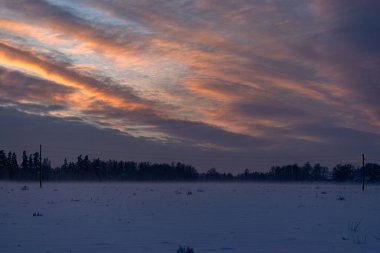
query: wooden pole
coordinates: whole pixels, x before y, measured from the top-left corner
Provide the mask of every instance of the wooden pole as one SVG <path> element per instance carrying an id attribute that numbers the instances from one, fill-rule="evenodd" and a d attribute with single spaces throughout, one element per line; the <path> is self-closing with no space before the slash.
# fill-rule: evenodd
<path id="1" fill-rule="evenodd" d="M 40 150 L 39 154 L 40 156 L 39 158 L 40 162 L 39 160 L 40 164 L 40 171 L 39 175 L 40 173 L 39 177 L 40 183 L 40 188 L 42 188 L 42 158 L 41 160 L 42 156 L 42 146 L 40 143 Z"/>
<path id="2" fill-rule="evenodd" d="M 365 162 L 365 158 L 363 153 L 362 156 L 362 191 L 364 191 L 365 179 L 365 168 L 364 170 Z"/>

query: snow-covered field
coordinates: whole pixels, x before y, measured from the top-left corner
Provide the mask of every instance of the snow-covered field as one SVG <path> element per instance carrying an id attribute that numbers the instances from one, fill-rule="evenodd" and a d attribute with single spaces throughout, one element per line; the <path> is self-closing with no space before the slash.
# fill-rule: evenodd
<path id="1" fill-rule="evenodd" d="M 46 183 L 41 190 L 37 183 L 18 183 L 0 182 L 0 252 L 39 252 L 43 253 L 66 252 L 130 252 L 175 253 L 179 245 L 187 245 L 193 248 L 195 253 L 216 252 L 244 252 L 248 253 L 263 252 L 303 252 L 358 252 L 375 253 L 380 252 L 380 186 L 368 186 L 363 193 L 358 185 L 306 184 L 215 183 Z"/>

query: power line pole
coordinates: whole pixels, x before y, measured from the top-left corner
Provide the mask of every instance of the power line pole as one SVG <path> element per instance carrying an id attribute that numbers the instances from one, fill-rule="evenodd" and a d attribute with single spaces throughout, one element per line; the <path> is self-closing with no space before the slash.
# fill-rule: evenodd
<path id="1" fill-rule="evenodd" d="M 364 170 L 365 158 L 363 153 L 362 155 L 362 191 L 364 191 L 365 179 L 365 168 Z"/>
<path id="2" fill-rule="evenodd" d="M 42 158 L 41 160 L 42 156 L 42 146 L 40 143 L 40 149 L 39 156 L 40 154 L 39 161 L 40 159 L 39 163 L 40 162 L 39 166 L 40 164 L 40 171 L 39 175 L 40 173 L 39 177 L 40 183 L 40 188 L 42 188 Z"/>

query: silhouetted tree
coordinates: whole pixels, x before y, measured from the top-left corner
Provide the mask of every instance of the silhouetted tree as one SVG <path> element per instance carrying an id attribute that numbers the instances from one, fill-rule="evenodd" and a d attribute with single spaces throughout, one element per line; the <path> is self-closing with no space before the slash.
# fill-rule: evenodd
<path id="1" fill-rule="evenodd" d="M 350 164 L 347 164 L 343 165 L 339 164 L 333 168 L 333 180 L 342 182 L 345 181 L 349 181 L 353 179 L 353 176 L 354 166 Z"/>
<path id="2" fill-rule="evenodd" d="M 47 180 L 49 179 L 51 174 L 52 174 L 51 161 L 46 158 L 45 157 L 42 161 L 42 176 L 43 180 Z"/>
<path id="3" fill-rule="evenodd" d="M 19 165 L 18 167 L 17 157 L 15 153 L 9 152 L 8 155 L 7 159 L 7 163 L 9 174 L 9 178 L 12 179 L 16 179 L 16 177 L 18 173 Z"/>
<path id="4" fill-rule="evenodd" d="M 326 180 L 327 180 L 328 174 L 328 168 L 326 167 L 321 166 L 318 162 L 317 164 L 315 164 L 311 172 L 310 176 L 311 180 L 315 181 Z"/>
<path id="5" fill-rule="evenodd" d="M 368 182 L 380 182 L 380 165 L 372 163 L 367 163 L 365 166 L 365 172 L 366 178 Z"/>
<path id="6" fill-rule="evenodd" d="M 218 180 L 220 179 L 220 175 L 216 170 L 215 168 L 213 168 L 209 169 L 206 173 L 205 178 L 207 180 Z"/>
<path id="7" fill-rule="evenodd" d="M 28 158 L 27 153 L 24 149 L 22 156 L 21 168 L 25 171 L 29 170 L 28 169 Z"/>
<path id="8" fill-rule="evenodd" d="M 29 169 L 34 171 L 35 172 L 36 171 L 35 168 L 33 161 L 33 157 L 31 153 L 28 158 L 28 165 Z"/>
<path id="9" fill-rule="evenodd" d="M 5 179 L 9 177 L 7 166 L 7 158 L 5 153 L 4 150 L 0 150 L 0 179 Z"/>

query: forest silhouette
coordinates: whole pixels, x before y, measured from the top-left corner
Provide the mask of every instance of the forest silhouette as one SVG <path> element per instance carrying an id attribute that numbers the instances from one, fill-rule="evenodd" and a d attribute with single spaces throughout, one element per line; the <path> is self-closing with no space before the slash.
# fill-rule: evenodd
<path id="1" fill-rule="evenodd" d="M 349 164 L 338 164 L 331 169 L 318 163 L 313 165 L 308 162 L 301 166 L 297 164 L 293 164 L 281 166 L 273 166 L 266 172 L 262 172 L 246 169 L 241 173 L 234 175 L 231 173 L 220 173 L 214 167 L 205 172 L 198 172 L 193 166 L 178 162 L 176 163 L 161 163 L 141 162 L 114 160 L 89 159 L 88 155 L 79 155 L 75 162 L 68 162 L 66 158 L 62 165 L 53 168 L 49 159 L 45 158 L 40 161 L 40 154 L 37 152 L 28 155 L 26 151 L 23 151 L 20 163 L 15 152 L 0 150 L 0 180 L 34 181 L 39 179 L 40 169 L 42 173 L 42 180 L 47 181 L 281 181 L 295 182 L 306 181 L 324 181 L 347 182 L 362 182 L 362 168 Z M 365 175 L 365 181 L 370 182 L 380 182 L 380 165 L 375 163 L 368 163 L 364 165 Z"/>

